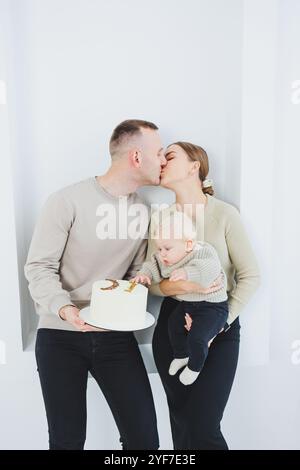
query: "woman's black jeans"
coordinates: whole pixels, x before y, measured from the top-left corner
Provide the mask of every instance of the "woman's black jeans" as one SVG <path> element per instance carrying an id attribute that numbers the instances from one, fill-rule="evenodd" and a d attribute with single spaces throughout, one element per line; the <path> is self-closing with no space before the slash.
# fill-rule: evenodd
<path id="1" fill-rule="evenodd" d="M 179 301 L 169 297 L 163 300 L 160 313 L 153 337 L 153 355 L 167 398 L 169 409 L 174 450 L 206 450 L 229 449 L 222 433 L 220 425 L 224 410 L 229 397 L 237 366 L 239 350 L 240 326 L 238 318 L 231 324 L 231 328 L 226 332 L 219 333 L 211 344 L 207 358 L 198 378 L 192 385 L 186 386 L 179 381 L 178 375 L 181 371 L 174 376 L 170 376 L 168 372 L 170 363 L 173 358 L 173 353 L 168 334 L 168 320 L 171 314 L 177 306 Z"/>
<path id="2" fill-rule="evenodd" d="M 79 332 L 51 329 L 39 329 L 35 348 L 37 364 L 47 416 L 49 435 L 49 449 L 83 449 L 86 436 L 86 395 L 88 375 L 89 371 L 96 380 L 104 395 L 112 412 L 120 434 L 120 439 L 123 449 L 158 449 L 159 445 L 155 410 L 152 393 L 147 373 L 135 338 L 132 332 Z M 99 415 L 99 427 L 105 425 Z"/>

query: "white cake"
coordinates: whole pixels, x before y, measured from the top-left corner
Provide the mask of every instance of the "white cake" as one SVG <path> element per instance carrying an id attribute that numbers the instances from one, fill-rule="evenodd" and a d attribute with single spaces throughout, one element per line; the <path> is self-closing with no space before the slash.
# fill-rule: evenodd
<path id="1" fill-rule="evenodd" d="M 122 280 L 100 280 L 93 283 L 90 307 L 90 321 L 107 328 L 112 330 L 133 329 L 137 329 L 144 326 L 146 315 L 147 297 L 148 289 L 144 286 L 140 284 L 133 284 L 128 281 Z"/>

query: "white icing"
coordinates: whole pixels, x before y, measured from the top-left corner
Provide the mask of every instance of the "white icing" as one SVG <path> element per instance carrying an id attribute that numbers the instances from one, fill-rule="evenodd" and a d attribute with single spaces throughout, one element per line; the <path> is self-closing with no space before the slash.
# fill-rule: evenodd
<path id="1" fill-rule="evenodd" d="M 109 324 L 111 329 L 134 329 L 144 326 L 146 315 L 147 297 L 148 289 L 144 286 L 138 283 L 131 292 L 126 292 L 126 289 L 130 288 L 131 284 L 129 281 L 121 280 L 117 280 L 119 286 L 110 290 L 101 290 L 101 288 L 111 286 L 113 282 L 106 280 L 100 280 L 93 283 L 90 310 L 91 322 L 93 318 L 99 324 Z"/>

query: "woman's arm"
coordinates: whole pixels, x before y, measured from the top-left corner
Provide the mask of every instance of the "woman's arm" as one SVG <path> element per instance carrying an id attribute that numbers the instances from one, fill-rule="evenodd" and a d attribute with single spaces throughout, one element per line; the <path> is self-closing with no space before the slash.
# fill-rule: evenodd
<path id="1" fill-rule="evenodd" d="M 212 284 L 210 287 L 206 288 L 197 283 L 190 281 L 171 281 L 167 279 L 162 280 L 159 284 L 154 284 L 150 286 L 149 290 L 151 294 L 161 296 L 173 296 L 182 294 L 197 293 L 207 294 L 219 290 L 222 286 L 223 278 L 222 280 L 222 273 Z"/>
<path id="2" fill-rule="evenodd" d="M 258 287 L 260 282 L 260 277 L 258 265 L 244 227 L 239 213 L 237 209 L 233 207 L 231 207 L 229 218 L 226 229 L 226 239 L 229 255 L 236 272 L 235 281 L 236 279 L 236 285 L 234 289 L 230 294 L 228 304 L 229 302 L 229 315 L 227 321 L 229 325 L 235 320 L 252 295 Z"/>
<path id="3" fill-rule="evenodd" d="M 167 296 L 177 295 L 190 293 L 192 292 L 196 292 L 200 286 L 193 282 L 180 280 L 181 281 L 170 281 L 167 279 L 165 279 L 159 283 L 159 287 L 163 294 Z"/>

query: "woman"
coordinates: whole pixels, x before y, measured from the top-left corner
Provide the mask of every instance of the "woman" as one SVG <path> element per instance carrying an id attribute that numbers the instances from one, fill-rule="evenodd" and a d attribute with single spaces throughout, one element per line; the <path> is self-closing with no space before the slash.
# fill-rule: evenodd
<path id="1" fill-rule="evenodd" d="M 188 204 L 197 229 L 197 236 L 213 245 L 217 251 L 223 268 L 227 277 L 227 285 L 229 313 L 225 327 L 210 344 L 210 350 L 204 366 L 197 380 L 190 386 L 181 385 L 177 375 L 170 377 L 168 370 L 173 354 L 168 335 L 168 318 L 177 306 L 176 294 L 191 292 L 208 292 L 200 286 L 187 281 L 179 281 L 173 282 L 166 279 L 150 288 L 151 294 L 165 296 L 153 337 L 153 355 L 167 398 L 169 409 L 174 449 L 229 449 L 222 434 L 220 424 L 233 382 L 238 360 L 240 332 L 239 314 L 259 284 L 259 273 L 257 264 L 238 212 L 233 206 L 213 197 L 212 183 L 206 179 L 209 169 L 208 155 L 201 147 L 185 142 L 176 142 L 168 147 L 166 153 L 167 164 L 161 175 L 161 186 L 175 191 L 176 203 L 159 213 L 160 220 L 171 211 L 184 210 L 184 205 Z M 150 236 L 147 259 L 155 249 L 154 241 Z M 151 233 L 158 222 L 158 212 L 152 216 Z M 186 330 L 192 328 L 192 318 L 186 314 Z M 204 207 L 204 218 L 197 217 L 199 207 Z M 208 291 L 218 290 L 220 279 Z"/>

